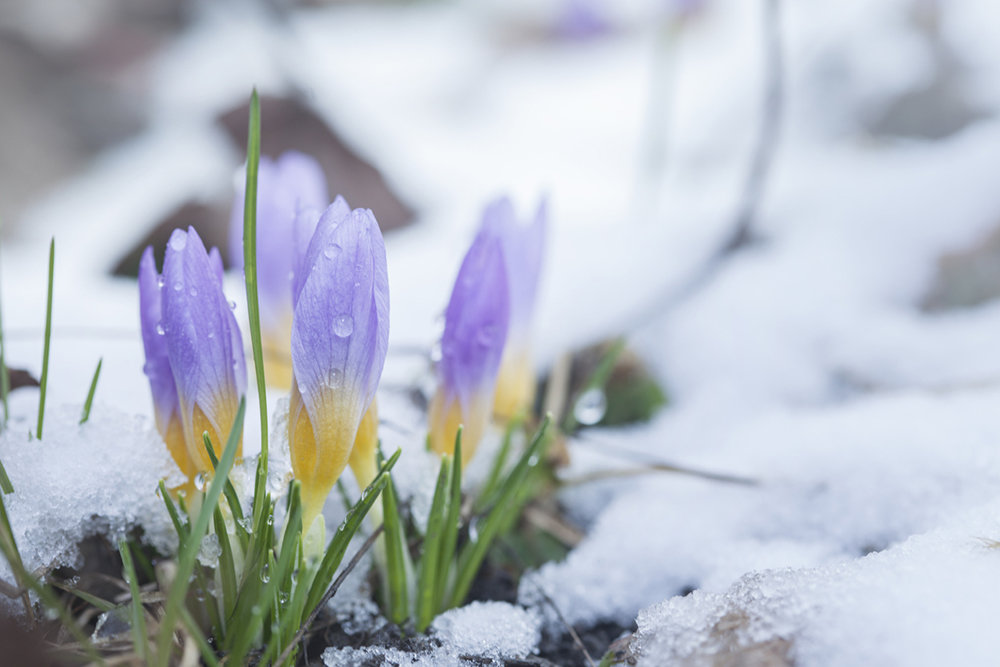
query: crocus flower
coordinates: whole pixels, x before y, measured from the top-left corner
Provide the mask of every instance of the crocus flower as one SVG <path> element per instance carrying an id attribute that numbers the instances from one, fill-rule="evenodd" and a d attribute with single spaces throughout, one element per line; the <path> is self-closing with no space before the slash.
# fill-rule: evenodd
<path id="1" fill-rule="evenodd" d="M 482 228 L 501 238 L 509 287 L 510 303 L 510 319 L 509 332 L 498 375 L 493 410 L 497 416 L 508 419 L 531 407 L 535 393 L 535 379 L 531 349 L 531 328 L 547 230 L 547 207 L 544 200 L 540 203 L 533 221 L 525 225 L 517 220 L 510 200 L 504 196 L 488 205 L 483 214 Z"/>
<path id="2" fill-rule="evenodd" d="M 445 314 L 445 325 L 441 343 L 441 358 L 437 368 L 438 387 L 429 408 L 429 440 L 432 450 L 442 454 L 453 453 L 458 426 L 463 425 L 462 466 L 470 460 L 481 438 L 490 417 L 496 378 L 508 330 L 510 311 L 509 289 L 502 242 L 493 226 L 484 226 L 480 230 L 462 262 Z"/>
<path id="3" fill-rule="evenodd" d="M 150 381 L 157 426 L 178 466 L 191 483 L 199 472 L 211 470 L 211 462 L 203 444 L 202 433 L 207 432 L 220 455 L 234 422 L 240 398 L 246 391 L 246 370 L 241 336 L 234 316 L 222 289 L 222 263 L 217 249 L 209 255 L 195 229 L 175 230 L 168 241 L 162 275 L 157 274 L 151 247 L 142 256 L 139 272 L 140 318 L 146 361 L 144 370 Z"/>
<path id="4" fill-rule="evenodd" d="M 384 243 L 377 223 L 370 210 L 345 211 L 346 205 L 334 204 L 323 213 L 306 253 L 301 280 L 295 280 L 291 351 L 293 375 L 288 424 L 292 466 L 295 477 L 301 482 L 304 526 L 309 527 L 320 512 L 328 492 L 347 465 L 364 413 L 372 403 L 385 360 L 388 343 L 388 281 Z"/>
<path id="5" fill-rule="evenodd" d="M 263 155 L 259 162 L 256 212 L 257 235 L 258 288 L 261 322 L 261 330 L 266 363 L 265 376 L 271 385 L 286 388 L 291 384 L 291 367 L 287 352 L 290 338 L 293 305 L 292 286 L 295 274 L 302 262 L 310 239 L 316 227 L 320 215 L 329 203 L 325 177 L 319 164 L 310 156 L 290 150 L 274 161 Z M 230 222 L 230 258 L 233 266 L 242 267 L 245 185 L 241 185 L 236 194 Z"/>

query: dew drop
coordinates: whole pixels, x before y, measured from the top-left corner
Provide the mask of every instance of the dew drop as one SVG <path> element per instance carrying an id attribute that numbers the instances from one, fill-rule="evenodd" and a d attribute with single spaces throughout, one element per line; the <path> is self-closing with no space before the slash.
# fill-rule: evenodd
<path id="1" fill-rule="evenodd" d="M 343 371 L 338 368 L 331 368 L 327 381 L 327 386 L 334 389 L 339 388 L 343 383 Z"/>
<path id="2" fill-rule="evenodd" d="M 262 567 L 260 571 L 260 575 L 259 575 L 261 582 L 266 583 L 270 582 L 269 566 L 265 563 Z"/>
<path id="3" fill-rule="evenodd" d="M 228 303 L 231 310 L 235 310 L 237 305 L 235 301 L 234 300 L 230 300 Z"/>
<path id="4" fill-rule="evenodd" d="M 268 526 L 272 526 L 274 522 L 274 518 L 272 514 L 267 517 L 266 523 Z M 267 567 L 265 564 L 265 568 Z"/>
<path id="5" fill-rule="evenodd" d="M 189 293 L 191 297 L 195 297 L 198 295 L 198 291 L 196 287 L 192 286 L 189 290 Z"/>
<path id="6" fill-rule="evenodd" d="M 173 287 L 174 291 L 178 292 L 182 291 L 183 287 L 183 285 L 180 281 L 176 281 L 175 283 L 174 281 Z"/>
<path id="7" fill-rule="evenodd" d="M 601 421 L 605 415 L 607 408 L 607 401 L 604 392 L 598 388 L 593 388 L 584 392 L 577 400 L 573 409 L 573 414 L 576 421 L 582 425 L 588 426 L 596 424 Z"/>
<path id="8" fill-rule="evenodd" d="M 352 316 L 348 314 L 343 314 L 336 317 L 334 322 L 333 329 L 334 333 L 339 337 L 344 338 L 349 336 L 353 333 L 354 327 L 354 322 Z"/>
<path id="9" fill-rule="evenodd" d="M 335 243 L 332 243 L 325 248 L 323 254 L 328 259 L 333 259 L 340 254 L 342 250 L 341 246 Z"/>
<path id="10" fill-rule="evenodd" d="M 183 233 L 172 235 L 169 242 L 170 247 L 175 251 L 182 251 L 185 249 L 187 241 L 187 235 Z"/>
<path id="11" fill-rule="evenodd" d="M 165 283 L 165 279 L 163 275 L 159 275 L 157 279 L 157 284 L 159 288 L 163 287 Z"/>
<path id="12" fill-rule="evenodd" d="M 157 323 L 155 330 L 158 335 L 165 335 L 165 330 L 162 324 L 163 323 Z"/>
<path id="13" fill-rule="evenodd" d="M 488 324 L 479 329 L 476 339 L 478 344 L 483 347 L 488 347 L 493 344 L 496 334 L 496 327 Z"/>
<path id="14" fill-rule="evenodd" d="M 202 492 L 205 488 L 207 480 L 207 475 L 203 472 L 199 472 L 194 479 L 194 484 L 196 489 Z"/>
<path id="15" fill-rule="evenodd" d="M 208 339 L 213 339 L 215 334 L 214 331 L 209 331 L 206 335 Z"/>

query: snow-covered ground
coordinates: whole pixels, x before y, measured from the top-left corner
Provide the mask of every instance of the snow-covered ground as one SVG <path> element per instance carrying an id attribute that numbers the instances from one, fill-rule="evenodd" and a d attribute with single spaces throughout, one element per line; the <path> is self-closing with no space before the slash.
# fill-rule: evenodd
<path id="1" fill-rule="evenodd" d="M 559 26 L 561 2 L 468 2 L 297 9 L 281 23 L 215 6 L 158 57 L 149 85 L 154 122 L 146 134 L 111 151 L 29 210 L 0 255 L 4 325 L 10 365 L 40 370 L 47 242 L 56 236 L 55 314 L 46 438 L 28 442 L 37 392 L 23 389 L 13 405 L 18 420 L 0 441 L 0 455 L 18 489 L 9 506 L 30 569 L 72 556 L 70 545 L 102 516 L 113 531 L 133 522 L 163 527 L 153 488 L 170 464 L 151 429 L 133 283 L 107 277 L 108 269 L 174 205 L 227 187 L 240 159 L 211 120 L 257 87 L 269 94 L 298 89 L 418 212 L 416 224 L 387 238 L 392 299 L 392 347 L 430 347 L 452 278 L 486 199 L 508 190 L 524 212 L 545 192 L 551 200 L 552 234 L 536 331 L 540 362 L 607 335 L 625 333 L 670 390 L 674 402 L 648 425 L 589 431 L 590 444 L 571 442 L 567 482 L 590 472 L 634 466 L 633 455 L 748 478 L 751 486 L 659 473 L 565 487 L 559 498 L 588 534 L 564 562 L 547 564 L 520 583 L 520 607 L 492 602 L 450 612 L 432 628 L 441 645 L 412 659 L 438 665 L 468 652 L 498 660 L 531 654 L 544 628 L 560 628 L 545 591 L 572 625 L 639 624 L 629 649 L 644 664 L 711 664 L 719 654 L 770 658 L 774 664 L 994 665 L 991 621 L 998 612 L 1000 515 L 999 307 L 995 301 L 932 313 L 920 306 L 939 283 L 939 259 L 977 248 L 1000 227 L 1000 69 L 999 10 L 988 0 L 782 3 L 786 101 L 780 140 L 755 227 L 757 243 L 732 256 L 696 293 L 664 310 L 664 297 L 701 265 L 730 228 L 758 126 L 762 92 L 761 5 L 739 0 L 708 2 L 664 42 L 670 15 L 660 2 L 588 3 L 606 10 L 606 31 L 587 40 L 541 38 Z M 427 494 L 419 417 L 387 395 L 385 417 L 415 431 L 386 430 L 387 444 L 408 447 L 399 466 L 403 487 Z M 103 355 L 104 365 L 91 424 L 74 426 L 94 366 Z M 641 172 L 650 137 L 662 136 L 666 167 L 656 176 Z M 351 664 L 379 650 L 329 648 L 327 664 Z M 391 352 L 386 377 L 413 379 L 414 360 Z M 656 95 L 667 101 L 662 126 L 646 117 Z"/>

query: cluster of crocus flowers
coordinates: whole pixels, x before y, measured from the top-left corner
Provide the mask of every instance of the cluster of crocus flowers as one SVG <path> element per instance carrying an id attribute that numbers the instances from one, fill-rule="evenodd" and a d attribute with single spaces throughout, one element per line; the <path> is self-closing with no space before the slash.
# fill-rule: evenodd
<path id="1" fill-rule="evenodd" d="M 315 158 L 290 150 L 274 160 L 262 155 L 259 163 L 256 213 L 258 281 L 262 341 L 265 355 L 265 377 L 272 386 L 288 389 L 291 384 L 292 369 L 288 352 L 291 336 L 293 305 L 293 286 L 321 214 L 330 202 L 324 173 Z M 241 185 L 237 190 L 230 222 L 230 259 L 232 266 L 243 267 L 242 244 L 245 186 Z"/>
<path id="2" fill-rule="evenodd" d="M 328 493 L 348 463 L 358 439 L 359 459 L 364 449 L 374 461 L 375 421 L 373 403 L 388 349 L 389 301 L 385 248 L 379 227 L 371 210 L 350 209 L 341 197 L 323 213 L 293 281 L 294 310 L 291 335 L 292 385 L 289 410 L 288 433 L 294 477 L 301 482 L 304 526 L 308 529 L 319 514 Z"/>
<path id="3" fill-rule="evenodd" d="M 233 426 L 240 400 L 246 389 L 246 369 L 242 341 L 237 322 L 222 289 L 222 261 L 216 248 L 210 254 L 193 228 L 173 231 L 166 249 L 162 274 L 157 272 L 151 246 L 144 251 L 139 268 L 140 323 L 146 359 L 144 370 L 150 381 L 157 427 L 177 465 L 188 479 L 187 488 L 194 487 L 197 475 L 213 469 L 203 442 L 203 434 L 207 432 L 219 454 Z"/>

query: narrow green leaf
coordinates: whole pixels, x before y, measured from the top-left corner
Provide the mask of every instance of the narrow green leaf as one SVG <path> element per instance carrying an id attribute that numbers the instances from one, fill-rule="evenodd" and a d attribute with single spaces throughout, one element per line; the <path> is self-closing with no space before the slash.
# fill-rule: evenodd
<path id="1" fill-rule="evenodd" d="M 494 460 L 486 482 L 480 489 L 476 501 L 476 509 L 481 510 L 493 505 L 493 497 L 499 485 L 510 451 L 514 432 L 523 425 L 523 419 L 516 417 L 506 424 L 500 447 Z"/>
<path id="2" fill-rule="evenodd" d="M 149 644 L 145 621 L 145 615 L 136 573 L 128 544 L 125 540 L 120 540 L 118 546 L 129 587 L 131 598 L 130 606 L 131 618 L 131 631 L 134 649 L 139 658 L 145 663 L 149 663 Z"/>
<path id="3" fill-rule="evenodd" d="M 54 272 L 54 236 L 50 242 L 48 272 L 48 281 L 46 311 L 42 368 L 40 379 L 40 391 L 36 435 L 38 439 L 42 439 L 45 402 L 47 387 L 51 332 Z"/>
<path id="4" fill-rule="evenodd" d="M 236 534 L 240 541 L 241 548 L 245 551 L 248 545 L 249 534 L 243 523 L 244 516 L 237 492 L 231 480 L 227 478 L 224 490 L 224 494 L 237 525 Z M 218 465 L 218 459 L 209 435 L 206 431 L 202 435 L 204 445 L 213 466 L 213 470 L 217 469 Z"/>
<path id="5" fill-rule="evenodd" d="M 188 535 L 188 525 L 183 522 L 177 509 L 167 489 L 163 480 L 159 481 L 159 490 L 161 498 L 163 499 L 168 513 L 176 531 L 179 539 L 179 551 L 182 549 Z"/>
<path id="6" fill-rule="evenodd" d="M 421 553 L 416 616 L 416 630 L 422 633 L 429 625 L 435 614 L 435 599 L 437 592 L 438 564 L 441 553 L 442 538 L 449 493 L 449 484 L 451 480 L 452 458 L 446 455 L 443 456 L 432 502 Z"/>
<path id="7" fill-rule="evenodd" d="M 221 580 L 222 588 L 222 632 L 225 633 L 226 629 L 225 622 L 234 609 L 237 595 L 237 581 L 234 556 L 225 520 L 220 507 L 217 506 L 214 515 L 214 523 L 215 533 L 219 542 L 220 552 L 218 566 L 216 570 Z"/>
<path id="8" fill-rule="evenodd" d="M 184 602 L 200 546 L 214 512 L 229 473 L 235 459 L 241 435 L 246 405 L 246 400 L 244 396 L 240 401 L 238 410 L 218 467 L 202 503 L 201 509 L 179 556 L 176 575 L 167 599 L 157 641 L 157 663 L 162 667 L 166 667 L 170 657 L 170 646 L 180 608 Z"/>
<path id="9" fill-rule="evenodd" d="M 460 520 L 461 499 L 461 485 L 462 471 L 461 467 L 462 453 L 461 446 L 462 428 L 458 428 L 456 435 L 453 460 L 457 463 L 452 466 L 452 473 L 450 483 L 450 494 L 441 544 L 434 604 L 435 614 L 444 611 L 443 605 L 446 600 L 445 594 L 450 575 L 454 568 L 456 547 Z"/>
<path id="10" fill-rule="evenodd" d="M 501 486 L 497 502 L 479 523 L 476 537 L 465 544 L 459 555 L 455 581 L 449 607 L 459 606 L 464 602 L 473 581 L 488 550 L 509 513 L 519 511 L 520 507 L 514 507 L 513 499 L 517 496 L 531 468 L 539 463 L 544 446 L 548 443 L 548 431 L 551 421 L 551 415 L 546 415 L 539 429 L 511 472 Z"/>
<path id="11" fill-rule="evenodd" d="M 103 361 L 103 358 L 100 358 L 95 370 L 82 411 L 81 419 L 79 423 L 82 424 L 88 420 L 96 390 L 99 377 Z"/>
<path id="12" fill-rule="evenodd" d="M 257 92 L 255 88 L 252 93 L 249 108 L 243 238 L 245 284 L 252 351 L 259 403 L 261 447 L 256 478 L 253 511 L 256 519 L 264 509 L 257 501 L 264 498 L 268 467 L 268 437 L 266 387 L 264 371 L 258 288 L 256 236 L 256 218 L 258 171 L 260 155 L 260 108 Z"/>
<path id="13" fill-rule="evenodd" d="M 0 463 L 0 489 L 6 494 L 14 493 L 14 488 L 1 461 Z"/>
<path id="14" fill-rule="evenodd" d="M 382 493 L 384 533 L 386 560 L 386 570 L 388 606 L 391 621 L 398 625 L 403 623 L 409 615 L 408 586 L 406 564 L 404 560 L 405 536 L 400 519 L 396 493 L 391 476 Z"/>

